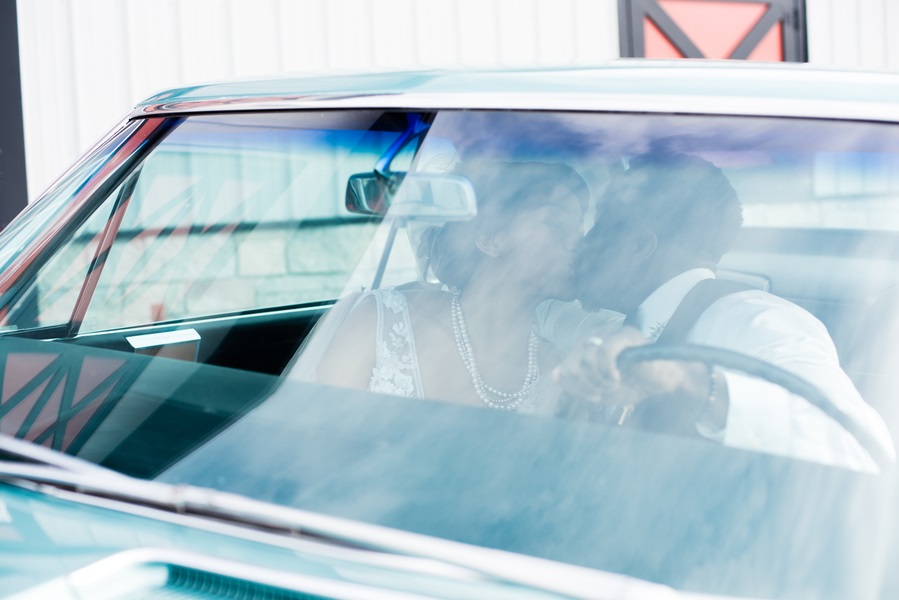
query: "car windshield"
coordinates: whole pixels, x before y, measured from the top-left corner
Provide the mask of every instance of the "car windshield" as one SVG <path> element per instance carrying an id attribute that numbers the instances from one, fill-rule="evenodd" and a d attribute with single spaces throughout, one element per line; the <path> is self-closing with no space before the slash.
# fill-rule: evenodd
<path id="1" fill-rule="evenodd" d="M 172 120 L 141 159 L 122 168 L 4 291 L 0 430 L 141 478 L 215 488 L 266 501 L 448 539 L 630 575 L 690 591 L 770 598 L 889 597 L 899 586 L 890 566 L 897 550 L 894 435 L 899 428 L 895 389 L 899 236 L 899 128 L 890 124 L 819 119 L 579 112 L 322 110 L 194 115 Z"/>

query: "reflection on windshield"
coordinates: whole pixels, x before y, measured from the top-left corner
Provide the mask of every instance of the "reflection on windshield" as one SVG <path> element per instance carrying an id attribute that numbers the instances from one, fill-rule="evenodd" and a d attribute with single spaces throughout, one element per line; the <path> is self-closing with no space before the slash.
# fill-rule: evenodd
<path id="1" fill-rule="evenodd" d="M 402 289 L 378 289 L 351 300 L 355 305 L 317 369 L 317 381 L 415 397 L 431 397 L 524 412 L 552 412 L 553 391 L 541 383 L 540 372 L 548 373 L 552 365 L 547 349 L 540 353 L 541 342 L 531 323 L 538 303 L 553 298 L 575 298 L 574 260 L 583 231 L 583 210 L 589 199 L 588 185 L 573 169 L 560 163 L 509 162 L 457 166 L 455 172 L 471 179 L 480 201 L 475 219 L 432 227 L 423 234 L 417 251 L 426 269 L 452 292 L 430 283 Z M 355 354 L 359 339 L 370 339 L 368 357 Z M 488 365 L 483 362 L 487 356 L 497 357 Z"/>
<path id="2" fill-rule="evenodd" d="M 540 116 L 540 128 L 511 125 L 519 115 L 474 118 L 438 115 L 430 134 L 456 150 L 446 170 L 485 169 L 470 176 L 482 212 L 470 221 L 437 226 L 404 222 L 420 278 L 348 295 L 319 324 L 287 378 L 394 396 L 359 396 L 363 409 L 349 401 L 338 414 L 360 424 L 354 454 L 329 464 L 332 475 L 307 479 L 285 501 L 430 534 L 628 573 L 690 589 L 788 598 L 830 581 L 822 596 L 841 597 L 838 588 L 858 590 L 840 576 L 822 577 L 821 564 L 838 564 L 845 575 L 846 558 L 819 555 L 807 575 L 775 575 L 809 552 L 793 546 L 797 537 L 815 539 L 809 530 L 797 530 L 798 513 L 824 511 L 841 524 L 867 500 L 873 513 L 889 510 L 887 496 L 863 498 L 855 482 L 840 494 L 811 471 L 834 465 L 851 472 L 892 474 L 895 468 L 893 386 L 886 335 L 865 314 L 874 297 L 878 323 L 895 323 L 896 241 L 892 218 L 882 218 L 896 187 L 889 175 L 896 143 L 883 129 L 861 124 L 798 123 L 795 130 L 767 120 L 654 119 Z M 871 539 L 863 526 L 852 533 L 812 516 L 829 535 Z M 447 516 L 446 497 L 474 493 L 478 507 L 456 504 Z M 741 565 L 723 576 L 706 549 Z M 656 360 L 629 360 L 650 347 Z M 246 458 L 234 460 L 241 476 L 249 469 Z M 697 345 L 711 350 L 703 355 L 681 351 Z M 764 537 L 771 526 L 790 534 Z M 518 206 L 497 209 L 511 195 Z M 672 559 L 687 548 L 694 558 Z M 706 518 L 709 531 L 693 528 Z M 303 472 L 318 471 L 304 461 Z"/>
<path id="3" fill-rule="evenodd" d="M 467 160 L 461 157 L 453 169 L 471 180 L 480 206 L 476 218 L 425 229 L 415 249 L 423 279 L 348 296 L 332 312 L 311 348 L 303 354 L 291 377 L 409 397 L 437 399 L 520 413 L 585 420 L 702 438 L 728 446 L 869 471 L 896 460 L 890 433 L 881 415 L 864 400 L 842 365 L 836 345 L 823 322 L 802 306 L 770 292 L 767 279 L 716 277 L 722 259 L 731 249 L 744 222 L 742 198 L 723 168 L 698 155 L 664 150 L 620 158 L 600 193 L 592 194 L 587 177 L 565 162 Z M 643 361 L 618 365 L 621 352 L 648 343 L 661 347 L 694 344 L 740 353 L 759 362 L 736 371 L 710 360 Z M 782 385 L 773 368 L 820 388 L 806 394 Z M 582 239 L 586 213 L 594 219 Z M 760 158 L 750 157 L 754 169 Z"/>
<path id="4" fill-rule="evenodd" d="M 326 111 L 320 114 L 241 115 L 189 118 L 105 204 L 131 199 L 126 232 L 115 239 L 84 328 L 95 337 L 65 345 L 3 338 L 2 430 L 140 477 L 212 487 L 268 501 L 460 541 L 623 573 L 689 590 L 760 597 L 857 597 L 880 585 L 887 558 L 882 534 L 895 506 L 895 350 L 899 252 L 895 132 L 884 125 L 750 118 L 452 111 L 411 118 L 401 113 Z M 121 332 L 145 334 L 193 326 L 199 347 L 185 362 L 97 349 Z M 35 305 L 63 297 L 56 278 L 39 274 Z M 59 315 L 65 321 L 82 288 L 79 274 Z M 347 183 L 354 177 L 365 185 L 348 204 Z M 399 144 L 413 122 L 415 143 Z M 459 193 L 478 208 L 439 195 Z"/>

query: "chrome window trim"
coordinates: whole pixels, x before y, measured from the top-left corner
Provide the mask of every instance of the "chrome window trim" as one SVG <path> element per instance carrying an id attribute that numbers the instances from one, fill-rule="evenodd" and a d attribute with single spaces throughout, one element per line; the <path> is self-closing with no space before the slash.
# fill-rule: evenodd
<path id="1" fill-rule="evenodd" d="M 332 95 L 266 98 L 250 98 L 212 102 L 205 100 L 155 104 L 138 107 L 131 114 L 132 118 L 167 115 L 179 115 L 247 111 L 350 109 L 440 110 L 444 109 L 566 111 L 742 116 L 837 119 L 842 120 L 899 122 L 899 104 L 887 102 L 828 100 L 795 97 L 785 98 L 715 95 L 655 95 L 610 93 L 606 94 L 557 92 L 539 93 L 526 92 L 506 93 L 459 92 L 455 93 L 408 93 L 361 95 Z"/>

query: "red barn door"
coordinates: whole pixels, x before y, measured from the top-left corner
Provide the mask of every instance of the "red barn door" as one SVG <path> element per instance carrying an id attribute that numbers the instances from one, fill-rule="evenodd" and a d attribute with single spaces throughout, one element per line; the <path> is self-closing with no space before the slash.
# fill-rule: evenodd
<path id="1" fill-rule="evenodd" d="M 807 56 L 805 30 L 804 3 L 800 0 L 619 0 L 619 7 L 622 56 L 654 58 L 698 58 L 804 62 Z"/>

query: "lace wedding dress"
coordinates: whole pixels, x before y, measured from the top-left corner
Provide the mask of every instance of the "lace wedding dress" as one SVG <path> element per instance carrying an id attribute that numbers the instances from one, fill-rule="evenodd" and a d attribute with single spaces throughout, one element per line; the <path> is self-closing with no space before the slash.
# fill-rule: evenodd
<path id="1" fill-rule="evenodd" d="M 400 291 L 390 288 L 372 290 L 361 296 L 359 302 L 368 296 L 374 297 L 377 309 L 376 340 L 376 361 L 368 387 L 372 391 L 401 396 L 423 398 L 423 390 L 418 356 L 405 295 Z M 514 411 L 523 414 L 538 414 L 541 400 L 548 392 L 546 388 L 553 385 L 549 377 L 540 376 Z"/>

